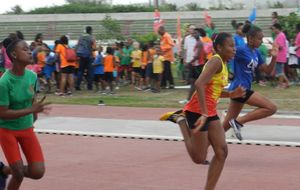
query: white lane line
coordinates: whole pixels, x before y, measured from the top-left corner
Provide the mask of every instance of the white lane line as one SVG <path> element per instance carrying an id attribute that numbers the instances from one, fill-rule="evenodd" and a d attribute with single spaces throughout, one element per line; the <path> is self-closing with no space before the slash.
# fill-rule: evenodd
<path id="1" fill-rule="evenodd" d="M 34 131 L 40 134 L 51 134 L 79 136 L 103 137 L 120 138 L 140 139 L 155 140 L 177 141 L 183 141 L 183 138 L 178 136 L 170 136 L 148 135 L 135 134 L 119 133 L 108 133 L 90 132 L 76 131 L 58 130 L 36 129 Z M 275 141 L 253 140 L 245 140 L 241 141 L 234 139 L 226 139 L 227 143 L 232 144 L 254 145 L 275 146 L 300 147 L 300 142 L 279 141 Z"/>
<path id="2" fill-rule="evenodd" d="M 300 115 L 295 115 L 279 114 L 275 114 L 267 118 L 283 119 L 300 119 Z M 227 112 L 228 111 L 222 111 L 222 116 L 225 116 Z M 239 116 L 243 116 L 247 114 L 245 113 L 240 113 Z"/>

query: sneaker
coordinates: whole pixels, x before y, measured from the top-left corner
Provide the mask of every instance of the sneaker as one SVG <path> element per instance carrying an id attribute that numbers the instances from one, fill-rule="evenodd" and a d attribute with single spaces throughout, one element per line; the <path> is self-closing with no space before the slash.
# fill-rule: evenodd
<path id="1" fill-rule="evenodd" d="M 68 96 L 73 96 L 72 92 L 70 91 L 69 91 L 65 94 Z"/>
<path id="2" fill-rule="evenodd" d="M 142 89 L 144 90 L 142 91 L 146 92 L 151 90 L 151 88 L 150 87 L 146 87 Z"/>
<path id="3" fill-rule="evenodd" d="M 135 89 L 139 90 L 137 91 L 142 91 L 142 88 L 135 86 Z"/>
<path id="4" fill-rule="evenodd" d="M 183 112 L 182 110 L 179 110 L 175 112 L 168 112 L 162 115 L 160 118 L 161 121 L 170 121 L 174 123 L 177 123 L 178 122 L 178 118 L 181 116 L 184 117 Z"/>
<path id="5" fill-rule="evenodd" d="M 259 84 L 261 86 L 267 86 L 265 82 L 263 81 L 259 81 L 258 85 Z"/>
<path id="6" fill-rule="evenodd" d="M 241 133 L 241 129 L 243 126 L 242 124 L 238 123 L 235 119 L 231 119 L 229 122 L 229 123 L 233 130 L 237 139 L 241 140 L 239 141 L 243 140 Z"/>
<path id="7" fill-rule="evenodd" d="M 65 94 L 60 92 L 56 92 L 55 95 L 63 97 L 65 96 Z"/>
<path id="8" fill-rule="evenodd" d="M 0 163 L 0 190 L 4 190 L 6 186 L 7 175 L 3 174 L 3 171 L 2 171 L 5 165 L 1 162 Z"/>
<path id="9" fill-rule="evenodd" d="M 150 91 L 153 93 L 159 93 L 160 91 L 161 90 L 153 89 Z"/>
<path id="10" fill-rule="evenodd" d="M 188 103 L 188 100 L 186 98 L 185 100 L 181 100 L 177 103 L 184 104 Z"/>

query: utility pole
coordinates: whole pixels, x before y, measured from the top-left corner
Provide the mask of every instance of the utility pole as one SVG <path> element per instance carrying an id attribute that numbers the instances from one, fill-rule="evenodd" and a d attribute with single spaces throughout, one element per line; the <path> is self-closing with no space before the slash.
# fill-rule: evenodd
<path id="1" fill-rule="evenodd" d="M 154 0 L 154 5 L 155 9 L 158 9 L 159 7 L 159 0 Z"/>

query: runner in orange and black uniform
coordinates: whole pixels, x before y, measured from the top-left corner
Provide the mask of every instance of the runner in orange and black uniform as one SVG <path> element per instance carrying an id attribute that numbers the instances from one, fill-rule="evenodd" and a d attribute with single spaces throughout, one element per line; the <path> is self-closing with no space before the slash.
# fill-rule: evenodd
<path id="1" fill-rule="evenodd" d="M 228 153 L 224 129 L 222 128 L 220 120 L 217 114 L 217 102 L 220 97 L 243 97 L 245 93 L 244 89 L 240 87 L 231 92 L 222 91 L 228 82 L 228 73 L 226 63 L 229 60 L 235 55 L 235 46 L 231 35 L 227 33 L 221 33 L 215 36 L 213 45 L 217 54 L 212 57 L 206 64 L 201 74 L 195 83 L 196 91 L 189 102 L 185 106 L 183 111 L 169 112 L 161 116 L 160 120 L 168 120 L 179 124 L 187 150 L 192 160 L 197 164 L 205 164 L 206 162 L 207 149 L 210 142 L 212 146 L 215 154 L 212 160 L 208 171 L 208 175 L 205 187 L 205 190 L 209 190 L 214 189 L 221 174 Z"/>

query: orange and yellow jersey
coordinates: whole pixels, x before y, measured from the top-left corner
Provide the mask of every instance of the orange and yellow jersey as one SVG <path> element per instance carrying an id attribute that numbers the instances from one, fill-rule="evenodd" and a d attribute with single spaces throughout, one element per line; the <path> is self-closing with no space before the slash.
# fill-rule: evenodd
<path id="1" fill-rule="evenodd" d="M 221 57 L 217 54 L 212 57 L 216 57 L 219 58 L 222 62 L 222 71 L 219 73 L 215 73 L 210 81 L 205 87 L 205 101 L 207 106 L 208 112 L 208 116 L 210 117 L 216 115 L 217 115 L 217 104 L 222 92 L 224 88 L 228 83 L 228 72 L 226 64 L 223 61 Z M 188 111 L 201 114 L 201 110 L 200 105 L 198 99 L 198 95 L 195 91 L 190 101 L 185 105 L 184 110 L 184 111 Z M 208 62 L 204 67 L 204 71 L 207 64 L 211 64 L 211 62 Z"/>

